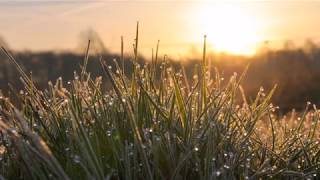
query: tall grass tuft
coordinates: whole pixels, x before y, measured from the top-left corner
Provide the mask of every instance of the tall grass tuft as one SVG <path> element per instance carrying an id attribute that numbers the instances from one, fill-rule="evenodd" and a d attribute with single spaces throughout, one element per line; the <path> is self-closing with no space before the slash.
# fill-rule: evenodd
<path id="1" fill-rule="evenodd" d="M 206 57 L 206 45 L 204 41 L 203 62 L 195 71 L 193 81 L 189 81 L 183 68 L 175 69 L 165 60 L 158 59 L 158 43 L 155 57 L 150 64 L 138 64 L 138 25 L 137 27 L 132 75 L 128 78 L 123 71 L 123 41 L 121 37 L 121 59 L 112 66 L 108 60 L 100 59 L 101 65 L 104 71 L 103 77 L 92 79 L 86 69 L 89 58 L 89 42 L 81 72 L 74 75 L 74 80 L 64 83 L 60 77 L 55 84 L 49 83 L 46 90 L 38 90 L 31 77 L 26 74 L 8 51 L 3 48 L 1 49 L 16 66 L 20 74 L 24 89 L 15 95 L 19 103 L 13 103 L 11 99 L 1 96 L 0 103 L 0 179 L 149 179 L 316 179 L 320 177 L 320 152 L 318 123 L 320 111 L 309 103 L 300 118 L 298 113 L 293 112 L 289 115 L 280 117 L 274 112 L 278 108 L 271 105 L 270 100 L 275 88 L 266 93 L 261 89 L 254 100 L 248 102 L 240 86 L 243 76 L 234 75 L 227 83 L 222 83 L 219 73 L 210 75 Z M 107 78 L 112 86 L 107 90 L 102 89 L 102 78 Z M 243 97 L 243 101 L 239 100 L 238 96 Z"/>

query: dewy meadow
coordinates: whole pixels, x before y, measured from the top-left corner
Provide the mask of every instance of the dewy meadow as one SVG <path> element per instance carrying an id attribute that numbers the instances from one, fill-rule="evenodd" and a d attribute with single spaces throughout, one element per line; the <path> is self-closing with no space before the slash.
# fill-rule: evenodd
<path id="1" fill-rule="evenodd" d="M 271 98 L 276 89 L 276 85 L 268 92 L 260 90 L 254 99 L 247 99 L 241 85 L 247 71 L 231 77 L 228 81 L 223 83 L 218 69 L 213 73 L 209 68 L 206 53 L 206 37 L 204 41 L 202 61 L 194 68 L 192 80 L 186 76 L 184 66 L 174 67 L 166 60 L 158 57 L 158 46 L 152 59 L 144 63 L 139 63 L 138 28 L 137 29 L 129 77 L 125 71 L 123 48 L 120 58 L 113 60 L 100 58 L 100 67 L 104 69 L 100 77 L 93 79 L 87 69 L 87 65 L 90 60 L 90 40 L 80 71 L 74 73 L 74 80 L 66 82 L 61 77 L 54 83 L 49 82 L 47 90 L 38 89 L 33 77 L 19 65 L 11 53 L 3 47 L 2 50 L 15 66 L 21 77 L 23 89 L 11 89 L 11 96 L 0 96 L 0 179 L 151 179 L 299 179 L 318 179 L 320 175 L 319 117 L 320 113 L 316 106 L 306 102 L 305 110 L 297 114 L 293 113 L 280 117 L 276 107 L 272 105 Z M 103 88 L 102 78 L 108 80 L 107 89 Z"/>

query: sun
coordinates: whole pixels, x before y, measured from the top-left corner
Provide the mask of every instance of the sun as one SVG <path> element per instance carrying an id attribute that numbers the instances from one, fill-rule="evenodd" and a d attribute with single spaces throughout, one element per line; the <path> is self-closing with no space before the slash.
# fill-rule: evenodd
<path id="1" fill-rule="evenodd" d="M 210 4 L 206 6 L 197 9 L 195 16 L 195 21 L 197 21 L 197 31 L 203 33 L 207 35 L 209 44 L 212 45 L 215 51 L 232 53 L 235 54 L 250 55 L 255 53 L 258 41 L 261 41 L 261 36 L 259 36 L 259 22 L 251 15 L 247 14 L 245 10 L 241 9 L 239 6 L 229 5 L 224 5 Z"/>

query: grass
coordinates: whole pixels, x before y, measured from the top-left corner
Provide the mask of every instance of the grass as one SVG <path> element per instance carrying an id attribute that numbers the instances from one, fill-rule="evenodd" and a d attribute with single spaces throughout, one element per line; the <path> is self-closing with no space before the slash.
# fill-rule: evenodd
<path id="1" fill-rule="evenodd" d="M 320 152 L 318 124 L 320 111 L 308 103 L 305 112 L 300 115 L 294 112 L 286 116 L 278 116 L 270 100 L 275 88 L 265 94 L 262 88 L 252 101 L 247 100 L 240 85 L 245 73 L 239 77 L 235 75 L 226 83 L 222 83 L 218 72 L 211 74 L 207 65 L 205 41 L 201 66 L 195 70 L 192 83 L 187 79 L 183 67 L 174 70 L 167 61 L 158 59 L 158 47 L 150 64 L 138 65 L 138 27 L 134 50 L 132 77 L 125 76 L 123 65 L 123 48 L 121 48 L 121 61 L 114 61 L 113 69 L 102 57 L 100 61 L 104 71 L 103 78 L 107 78 L 113 87 L 103 91 L 101 78 L 92 79 L 86 69 L 89 58 L 89 43 L 81 73 L 75 73 L 74 80 L 64 83 L 62 79 L 58 79 L 55 84 L 49 82 L 47 90 L 38 90 L 30 77 L 22 69 L 8 51 L 2 50 L 16 66 L 20 74 L 24 89 L 14 94 L 19 103 L 13 103 L 12 98 L 0 97 L 0 179 L 260 179 L 317 179 L 320 175 Z M 243 98 L 239 101 L 239 93 Z"/>

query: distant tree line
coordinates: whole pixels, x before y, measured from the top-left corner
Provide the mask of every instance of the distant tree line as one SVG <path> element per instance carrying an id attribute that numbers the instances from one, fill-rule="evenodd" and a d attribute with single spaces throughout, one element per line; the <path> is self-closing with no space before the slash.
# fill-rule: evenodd
<path id="1" fill-rule="evenodd" d="M 226 81 L 235 72 L 241 74 L 249 63 L 249 69 L 242 84 L 245 90 L 248 100 L 252 100 L 262 85 L 267 91 L 277 83 L 278 87 L 273 99 L 274 104 L 278 105 L 285 111 L 294 108 L 299 109 L 303 109 L 308 101 L 320 105 L 320 48 L 311 42 L 303 48 L 284 48 L 280 50 L 269 50 L 252 57 L 237 56 L 225 54 L 209 54 L 208 57 L 212 73 L 216 67 L 219 70 Z M 61 76 L 66 82 L 74 77 L 74 71 L 78 72 L 83 61 L 83 55 L 69 52 L 62 53 L 46 52 L 13 52 L 14 56 L 28 74 L 29 72 L 39 88 L 46 88 L 48 81 L 54 81 Z M 5 94 L 10 89 L 9 84 L 17 90 L 23 86 L 19 80 L 19 75 L 13 65 L 3 53 L 0 53 L 0 88 Z M 103 74 L 99 61 L 100 55 L 94 55 L 89 58 L 88 70 L 94 78 Z M 197 58 L 191 58 L 180 62 L 168 59 L 175 68 L 177 68 L 182 65 L 185 69 L 187 73 L 194 71 L 195 65 L 201 63 Z M 113 65 L 113 59 L 119 60 L 119 55 L 106 52 L 101 56 L 111 65 Z M 125 70 L 128 76 L 131 74 L 132 60 L 126 57 L 125 62 Z M 141 63 L 150 62 L 142 57 L 139 59 Z"/>

